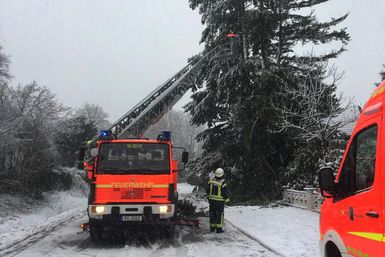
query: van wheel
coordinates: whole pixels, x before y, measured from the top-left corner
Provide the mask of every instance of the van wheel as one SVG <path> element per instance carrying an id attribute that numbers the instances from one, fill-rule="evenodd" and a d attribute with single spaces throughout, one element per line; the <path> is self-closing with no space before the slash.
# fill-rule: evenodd
<path id="1" fill-rule="evenodd" d="M 328 244 L 327 242 L 326 249 L 326 257 L 341 257 L 341 254 L 337 247 L 334 243 L 329 242 Z"/>

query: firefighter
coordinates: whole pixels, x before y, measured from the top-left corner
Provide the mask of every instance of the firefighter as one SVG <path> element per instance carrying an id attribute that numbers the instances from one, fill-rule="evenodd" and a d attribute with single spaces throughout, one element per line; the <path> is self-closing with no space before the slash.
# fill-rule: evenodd
<path id="1" fill-rule="evenodd" d="M 224 207 L 224 204 L 229 202 L 229 195 L 226 183 L 223 177 L 224 176 L 224 172 L 222 168 L 217 168 L 214 173 L 214 177 L 210 179 L 208 183 L 207 194 L 209 203 L 210 223 L 210 233 L 215 231 L 218 233 L 222 233 L 223 231 Z"/>

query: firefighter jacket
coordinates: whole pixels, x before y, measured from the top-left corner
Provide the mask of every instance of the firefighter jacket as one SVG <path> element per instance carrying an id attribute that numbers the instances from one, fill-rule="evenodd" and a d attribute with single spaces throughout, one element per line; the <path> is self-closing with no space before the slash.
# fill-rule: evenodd
<path id="1" fill-rule="evenodd" d="M 215 179 L 210 179 L 208 183 L 207 194 L 209 200 L 219 201 L 224 202 L 229 202 L 229 194 L 227 186 L 227 184 L 224 179 L 217 179 L 213 178 Z"/>

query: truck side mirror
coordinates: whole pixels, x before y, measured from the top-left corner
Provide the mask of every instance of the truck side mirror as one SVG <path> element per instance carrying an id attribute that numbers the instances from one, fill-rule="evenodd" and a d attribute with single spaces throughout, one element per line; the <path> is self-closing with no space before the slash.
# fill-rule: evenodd
<path id="1" fill-rule="evenodd" d="M 321 168 L 318 172 L 319 183 L 320 185 L 321 195 L 326 198 L 333 198 L 335 195 L 336 197 L 336 187 L 334 175 L 334 171 L 330 168 Z"/>
<path id="2" fill-rule="evenodd" d="M 91 158 L 92 157 L 94 158 L 98 156 L 98 148 L 92 148 L 90 151 Z"/>
<path id="3" fill-rule="evenodd" d="M 189 153 L 185 151 L 183 152 L 182 153 L 182 161 L 185 165 L 188 161 L 189 159 Z"/>

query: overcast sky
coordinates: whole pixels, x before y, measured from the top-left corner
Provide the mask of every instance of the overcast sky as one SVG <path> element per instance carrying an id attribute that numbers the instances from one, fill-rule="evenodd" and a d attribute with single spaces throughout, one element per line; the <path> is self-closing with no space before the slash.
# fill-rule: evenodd
<path id="1" fill-rule="evenodd" d="M 185 65 L 187 58 L 199 52 L 202 48 L 199 44 L 202 28 L 199 12 L 189 9 L 188 0 L 27 0 L 0 0 L 0 45 L 4 46 L 3 52 L 9 55 L 12 63 L 11 72 L 14 77 L 13 84 L 25 84 L 35 80 L 40 84 L 50 88 L 65 105 L 75 107 L 87 102 L 100 104 L 110 115 L 112 121 L 119 117 L 143 98 L 157 86 L 167 79 Z M 358 104 L 364 103 L 374 88 L 373 83 L 379 80 L 378 74 L 385 61 L 385 0 L 332 0 L 316 8 L 316 12 L 322 20 L 350 12 L 350 16 L 345 23 L 351 34 L 352 40 L 348 46 L 349 51 L 343 54 L 336 62 L 340 71 L 345 71 L 345 78 L 339 89 L 349 96 L 354 96 Z M 189 100 L 184 98 L 177 109 Z"/>

